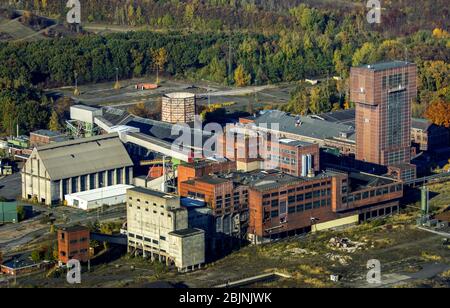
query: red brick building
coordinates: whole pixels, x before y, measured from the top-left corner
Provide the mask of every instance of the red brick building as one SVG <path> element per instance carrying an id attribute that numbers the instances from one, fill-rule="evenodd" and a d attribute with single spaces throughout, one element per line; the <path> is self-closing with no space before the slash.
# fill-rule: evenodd
<path id="1" fill-rule="evenodd" d="M 51 131 L 49 130 L 36 130 L 38 131 L 31 132 L 30 135 L 30 146 L 32 147 L 36 147 L 49 144 L 55 142 L 59 142 L 68 140 L 68 137 L 63 134 L 63 133 Z"/>
<path id="2" fill-rule="evenodd" d="M 350 100 L 356 103 L 356 159 L 365 162 L 386 166 L 402 164 L 409 164 L 411 159 L 411 108 L 412 102 L 417 96 L 417 68 L 415 64 L 401 61 L 388 62 L 352 68 L 350 80 Z"/>
<path id="3" fill-rule="evenodd" d="M 75 259 L 81 262 L 87 262 L 89 259 L 90 235 L 90 232 L 88 228 L 81 226 L 74 226 L 70 227 L 64 227 L 58 230 L 58 249 L 59 261 L 63 263 L 67 263 L 70 259 Z"/>
<path id="4" fill-rule="evenodd" d="M 276 139 L 274 134 L 253 131 L 255 130 L 250 127 L 241 126 L 230 129 L 224 134 L 223 145 L 222 147 L 224 151 L 223 156 L 229 160 L 237 162 L 237 169 L 241 170 L 250 171 L 261 169 L 276 169 L 288 174 L 296 176 L 306 176 L 310 171 L 317 172 L 320 170 L 320 150 L 318 144 L 285 138 Z"/>
<path id="5" fill-rule="evenodd" d="M 180 183 L 180 196 L 203 200 L 212 209 L 216 219 L 237 214 L 241 219 L 241 235 L 245 234 L 253 243 L 261 243 L 276 238 L 290 236 L 311 231 L 313 225 L 351 216 L 357 216 L 362 221 L 380 216 L 388 215 L 399 210 L 399 200 L 403 195 L 403 187 L 401 183 L 392 179 L 361 173 L 347 173 L 328 171 L 317 176 L 297 177 L 275 170 L 259 171 L 249 172 L 238 172 L 205 176 Z"/>
<path id="6" fill-rule="evenodd" d="M 236 171 L 236 162 L 230 161 L 223 161 L 219 162 L 203 160 L 193 163 L 183 164 L 178 167 L 178 187 L 180 191 L 180 184 L 185 181 L 202 177 L 210 174 L 217 173 L 228 172 Z"/>

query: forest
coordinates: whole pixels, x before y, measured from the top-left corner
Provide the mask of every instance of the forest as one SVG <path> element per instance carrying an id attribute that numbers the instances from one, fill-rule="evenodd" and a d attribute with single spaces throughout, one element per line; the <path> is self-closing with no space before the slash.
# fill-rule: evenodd
<path id="1" fill-rule="evenodd" d="M 361 12 L 355 9 L 340 15 L 331 6 L 311 7 L 293 0 L 273 1 L 158 1 L 146 0 L 124 1 L 116 0 L 117 7 L 132 6 L 134 13 L 145 17 L 142 23 L 152 22 L 154 15 L 164 18 L 163 12 L 171 12 L 171 16 L 177 16 L 177 10 L 161 9 L 171 5 L 184 8 L 180 26 L 192 25 L 191 29 L 196 28 L 194 19 L 186 20 L 186 6 L 195 5 L 203 8 L 195 10 L 195 19 L 209 8 L 226 7 L 235 11 L 228 16 L 241 20 L 229 24 L 238 25 L 251 19 L 241 18 L 239 14 L 267 14 L 277 16 L 272 20 L 255 19 L 260 25 L 246 25 L 255 31 L 219 31 L 207 26 L 197 28 L 203 31 L 189 31 L 174 28 L 163 31 L 138 31 L 100 35 L 86 34 L 78 36 L 31 42 L 10 42 L 0 43 L 0 115 L 2 132 L 8 132 L 18 121 L 23 131 L 46 126 L 50 119 L 53 102 L 43 96 L 40 89 L 74 84 L 76 74 L 79 83 L 95 83 L 114 79 L 117 71 L 120 78 L 127 78 L 148 76 L 158 70 L 167 76 L 197 80 L 203 79 L 218 83 L 239 86 L 285 82 L 297 82 L 306 78 L 329 78 L 330 82 L 323 83 L 317 87 L 308 87 L 300 82 L 292 95 L 291 101 L 282 108 L 287 111 L 300 114 L 317 113 L 352 107 L 347 98 L 349 70 L 351 66 L 392 59 L 405 59 L 416 62 L 419 68 L 419 95 L 413 111 L 415 116 L 427 116 L 437 123 L 445 124 L 447 119 L 436 119 L 450 103 L 450 35 L 444 28 L 420 29 L 404 35 L 390 36 L 385 32 L 368 27 Z M 95 14 L 93 21 L 121 22 L 97 1 L 88 1 L 87 13 Z M 38 0 L 30 1 L 35 7 L 28 8 L 55 14 L 58 9 L 53 1 Z M 203 20 L 214 20 L 213 14 L 205 13 L 208 18 Z M 351 7 L 356 4 L 341 0 Z M 39 119 L 30 120 L 38 113 Z M 277 3 L 272 9 L 268 3 Z M 226 14 L 226 10 L 219 10 L 221 14 Z M 335 76 L 342 80 L 331 80 Z M 430 1 L 424 1 L 425 8 Z"/>
<path id="2" fill-rule="evenodd" d="M 359 16 L 358 27 L 363 26 L 379 31 L 388 36 L 403 34 L 409 34 L 421 29 L 430 30 L 448 25 L 449 8 L 447 0 L 386 0 L 382 1 L 384 12 L 381 25 L 364 25 L 364 19 L 366 12 L 366 0 L 220 0 L 108 0 L 108 5 L 102 0 L 80 0 L 81 4 L 83 21 L 135 26 L 149 25 L 153 29 L 174 29 L 209 30 L 244 29 L 259 33 L 265 31 L 274 33 L 283 30 L 296 29 L 296 16 L 291 12 L 303 3 L 331 15 L 338 16 L 355 15 Z M 44 0 L 8 0 L 8 4 L 12 7 L 26 10 L 30 10 L 56 18 L 64 17 L 66 1 Z"/>

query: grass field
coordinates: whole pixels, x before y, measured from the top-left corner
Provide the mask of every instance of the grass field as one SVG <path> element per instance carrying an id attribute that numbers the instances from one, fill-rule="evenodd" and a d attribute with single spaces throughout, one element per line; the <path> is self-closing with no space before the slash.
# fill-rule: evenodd
<path id="1" fill-rule="evenodd" d="M 367 223 L 341 231 L 322 232 L 302 238 L 293 238 L 275 243 L 258 246 L 248 246 L 214 263 L 208 265 L 202 270 L 186 274 L 180 274 L 156 262 L 152 263 L 139 257 L 122 256 L 112 261 L 95 266 L 90 273 L 83 274 L 82 283 L 79 287 L 137 287 L 156 281 L 167 281 L 177 285 L 185 285 L 191 287 L 205 288 L 266 273 L 277 272 L 285 274 L 292 278 L 282 278 L 275 281 L 257 283 L 246 287 L 366 287 L 367 262 L 371 259 L 378 259 L 382 266 L 382 278 L 386 286 L 394 287 L 411 286 L 425 287 L 429 286 L 450 287 L 450 247 L 442 245 L 441 237 L 417 229 L 413 223 L 418 212 L 410 210 L 404 213 L 380 222 Z M 50 278 L 41 273 L 18 280 L 19 286 L 28 287 L 38 286 L 45 287 L 55 287 L 68 286 L 63 276 Z M 351 252 L 329 245 L 331 238 L 345 238 L 362 244 L 361 249 Z M 339 274 L 343 279 L 337 284 L 330 281 L 330 274 Z"/>
<path id="2" fill-rule="evenodd" d="M 24 25 L 17 20 L 19 19 L 9 20 L 0 17 L 0 33 L 5 33 L 11 36 L 13 38 L 10 40 L 19 40 L 34 41 L 39 40 L 45 38 L 42 34 L 36 32 L 32 29 Z"/>

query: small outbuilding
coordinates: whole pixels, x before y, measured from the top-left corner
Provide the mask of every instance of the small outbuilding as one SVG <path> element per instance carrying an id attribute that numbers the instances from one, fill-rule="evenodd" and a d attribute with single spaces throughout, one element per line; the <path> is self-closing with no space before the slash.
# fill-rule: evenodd
<path id="1" fill-rule="evenodd" d="M 65 195 L 66 205 L 84 210 L 90 210 L 98 208 L 104 205 L 110 206 L 115 205 L 122 204 L 126 202 L 126 197 L 127 189 L 135 187 L 131 185 L 121 184 L 87 191 L 71 194 Z"/>

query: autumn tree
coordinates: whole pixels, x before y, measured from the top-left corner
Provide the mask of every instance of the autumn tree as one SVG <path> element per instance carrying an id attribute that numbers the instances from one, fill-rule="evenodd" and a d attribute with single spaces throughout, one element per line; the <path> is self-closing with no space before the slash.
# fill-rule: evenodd
<path id="1" fill-rule="evenodd" d="M 157 75 L 156 84 L 159 84 L 159 72 L 164 70 L 164 67 L 167 62 L 168 58 L 168 56 L 167 52 L 165 48 L 159 48 L 159 49 L 152 51 L 152 53 L 153 63 L 156 70 Z"/>
<path id="2" fill-rule="evenodd" d="M 242 64 L 240 64 L 235 71 L 234 77 L 235 85 L 239 87 L 243 87 L 249 85 L 251 81 L 251 75 L 245 71 L 245 70 Z"/>
<path id="3" fill-rule="evenodd" d="M 444 126 L 448 128 L 450 128 L 450 102 L 446 102 L 442 100 L 441 100 L 433 102 L 429 105 L 425 112 L 425 117 L 435 124 L 440 126 Z"/>
<path id="4" fill-rule="evenodd" d="M 128 111 L 132 114 L 136 116 L 145 118 L 149 118 L 150 114 L 150 110 L 146 107 L 144 102 L 141 102 L 128 109 Z"/>
<path id="5" fill-rule="evenodd" d="M 56 131 L 55 132 L 60 130 L 61 126 L 60 126 L 58 113 L 54 110 L 53 109 L 51 116 L 49 124 L 49 130 L 54 131 Z"/>

